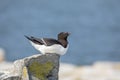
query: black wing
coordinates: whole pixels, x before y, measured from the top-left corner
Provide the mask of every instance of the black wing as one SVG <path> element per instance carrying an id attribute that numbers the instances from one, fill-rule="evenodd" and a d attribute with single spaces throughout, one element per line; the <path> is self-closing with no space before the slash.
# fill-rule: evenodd
<path id="1" fill-rule="evenodd" d="M 24 36 L 29 40 L 33 42 L 33 43 L 43 45 L 50 46 L 54 44 L 58 44 L 62 45 L 58 40 L 50 38 L 41 38 L 43 39 L 33 37 L 31 36 L 32 37 Z"/>
<path id="2" fill-rule="evenodd" d="M 50 45 L 58 44 L 62 45 L 58 40 L 50 38 L 43 38 L 44 41 L 47 46 L 52 46 Z"/>

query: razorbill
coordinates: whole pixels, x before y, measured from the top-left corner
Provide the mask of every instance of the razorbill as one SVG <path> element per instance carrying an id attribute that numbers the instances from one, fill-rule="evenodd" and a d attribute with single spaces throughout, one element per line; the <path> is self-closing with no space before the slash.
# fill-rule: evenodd
<path id="1" fill-rule="evenodd" d="M 31 36 L 32 37 L 25 36 L 35 48 L 36 49 L 42 53 L 42 54 L 49 53 L 55 53 L 60 55 L 64 55 L 68 49 L 69 46 L 68 41 L 67 39 L 70 34 L 71 33 L 65 32 L 60 32 L 58 35 L 58 39 L 57 40 L 52 38 L 38 38 Z"/>

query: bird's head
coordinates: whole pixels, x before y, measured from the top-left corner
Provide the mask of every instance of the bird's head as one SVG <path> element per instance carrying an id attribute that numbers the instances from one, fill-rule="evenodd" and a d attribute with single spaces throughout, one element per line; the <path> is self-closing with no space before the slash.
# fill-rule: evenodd
<path id="1" fill-rule="evenodd" d="M 67 40 L 67 39 L 70 34 L 69 32 L 60 32 L 58 35 L 58 40 L 63 39 Z"/>

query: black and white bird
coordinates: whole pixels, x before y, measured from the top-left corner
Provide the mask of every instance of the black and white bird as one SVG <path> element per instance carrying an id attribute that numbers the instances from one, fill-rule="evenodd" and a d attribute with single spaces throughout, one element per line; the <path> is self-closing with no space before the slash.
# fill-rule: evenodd
<path id="1" fill-rule="evenodd" d="M 49 53 L 55 53 L 60 55 L 64 55 L 67 51 L 69 46 L 68 41 L 67 39 L 70 34 L 71 33 L 66 32 L 62 32 L 58 34 L 58 40 L 50 38 L 37 38 L 30 36 L 32 37 L 25 36 L 35 48 L 36 49 L 42 53 L 42 54 Z"/>

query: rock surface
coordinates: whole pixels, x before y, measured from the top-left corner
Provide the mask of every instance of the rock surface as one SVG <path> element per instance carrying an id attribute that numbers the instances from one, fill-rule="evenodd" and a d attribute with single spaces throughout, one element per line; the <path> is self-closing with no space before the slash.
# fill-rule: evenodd
<path id="1" fill-rule="evenodd" d="M 58 80 L 59 63 L 59 58 L 60 56 L 56 54 L 43 54 L 45 55 L 37 54 L 39 55 L 34 55 L 30 57 L 25 58 L 20 60 L 15 61 L 14 64 L 14 68 L 9 73 L 5 73 L 5 71 L 4 71 L 2 72 L 4 73 L 0 72 L 0 80 Z"/>
<path id="2" fill-rule="evenodd" d="M 34 55 L 30 57 L 25 58 L 20 60 L 15 61 L 14 64 L 10 62 L 5 62 L 5 61 L 0 63 L 0 80 L 57 80 L 58 78 L 58 69 L 59 71 L 59 80 L 120 80 L 120 62 L 96 62 L 92 65 L 82 66 L 78 66 L 70 64 L 65 64 L 61 63 L 60 66 L 60 71 L 59 68 L 59 56 L 55 54 L 49 54 L 43 55 L 37 54 L 39 55 Z"/>
<path id="3" fill-rule="evenodd" d="M 70 64 L 61 64 L 59 74 L 59 80 L 120 80 L 120 62 L 97 62 L 92 65 L 86 66 L 77 66 Z"/>

